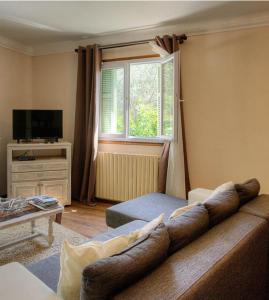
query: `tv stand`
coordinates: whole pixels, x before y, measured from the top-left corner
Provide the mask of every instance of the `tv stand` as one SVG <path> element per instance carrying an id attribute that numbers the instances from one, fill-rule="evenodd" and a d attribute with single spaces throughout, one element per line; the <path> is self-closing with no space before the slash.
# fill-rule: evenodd
<path id="1" fill-rule="evenodd" d="M 48 143 L 58 143 L 59 141 L 59 139 L 57 138 L 48 138 L 50 139 L 46 139 L 42 140 L 43 142 L 47 144 Z M 30 139 L 28 140 L 29 139 L 24 140 L 18 139 L 16 140 L 17 142 L 17 144 L 24 143 L 37 143 Z"/>
<path id="2" fill-rule="evenodd" d="M 51 138 L 49 139 L 45 139 L 45 143 L 58 143 L 58 138 Z"/>
<path id="3" fill-rule="evenodd" d="M 22 140 L 21 142 L 21 139 L 17 139 L 17 142 L 18 144 L 22 142 L 23 143 L 32 143 L 32 140 L 30 139 Z"/>
<path id="4" fill-rule="evenodd" d="M 50 143 L 29 143 L 21 142 L 19 143 L 9 143 L 7 146 L 7 185 L 8 197 L 16 197 L 20 196 L 24 197 L 28 197 L 42 194 L 56 197 L 62 205 L 71 205 L 71 143 L 66 142 Z M 18 157 L 22 156 L 26 152 L 30 152 L 31 157 L 35 157 L 35 160 L 18 160 Z"/>

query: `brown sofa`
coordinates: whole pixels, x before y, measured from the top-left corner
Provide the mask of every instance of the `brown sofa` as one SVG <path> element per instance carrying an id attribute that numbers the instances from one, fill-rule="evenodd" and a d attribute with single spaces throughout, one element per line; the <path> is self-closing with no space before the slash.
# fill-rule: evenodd
<path id="1" fill-rule="evenodd" d="M 113 298 L 119 300 L 130 299 L 134 300 L 159 299 L 204 299 L 214 300 L 223 299 L 267 299 L 268 264 L 269 208 L 269 195 L 261 195 L 240 208 L 238 212 L 212 228 L 193 242 L 172 255 L 155 270 L 115 296 Z M 119 233 L 120 227 L 115 230 L 109 231 L 108 238 Z M 33 266 L 29 269 L 40 278 Z M 130 230 L 132 230 L 132 222 L 128 224 Z M 49 267 L 51 273 L 55 266 Z M 49 266 L 48 261 L 45 266 Z"/>

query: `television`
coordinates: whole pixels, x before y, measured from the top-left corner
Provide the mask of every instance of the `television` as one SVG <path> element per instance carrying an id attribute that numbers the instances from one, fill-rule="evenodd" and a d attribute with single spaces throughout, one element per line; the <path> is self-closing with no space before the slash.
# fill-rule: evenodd
<path id="1" fill-rule="evenodd" d="M 19 141 L 21 139 L 25 140 L 40 139 L 52 140 L 57 141 L 58 139 L 63 137 L 63 110 L 25 110 L 17 109 L 13 111 L 13 139 Z"/>

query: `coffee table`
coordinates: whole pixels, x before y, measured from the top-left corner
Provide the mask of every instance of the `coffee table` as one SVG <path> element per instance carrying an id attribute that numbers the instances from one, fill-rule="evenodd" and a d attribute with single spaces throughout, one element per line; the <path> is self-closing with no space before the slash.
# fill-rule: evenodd
<path id="1" fill-rule="evenodd" d="M 16 244 L 20 242 L 34 238 L 38 236 L 43 236 L 48 242 L 50 247 L 53 242 L 54 238 L 53 233 L 53 222 L 56 216 L 62 213 L 64 209 L 63 207 L 59 205 L 56 207 L 46 210 L 40 210 L 36 208 L 30 206 L 18 213 L 15 212 L 14 215 L 10 215 L 6 218 L 0 215 L 0 231 L 9 227 L 29 222 L 31 225 L 29 235 L 27 235 L 18 239 L 10 241 L 10 242 L 0 245 L 0 250 L 12 245 Z M 48 218 L 48 232 L 46 233 L 39 230 L 35 227 L 35 221 L 41 218 Z"/>

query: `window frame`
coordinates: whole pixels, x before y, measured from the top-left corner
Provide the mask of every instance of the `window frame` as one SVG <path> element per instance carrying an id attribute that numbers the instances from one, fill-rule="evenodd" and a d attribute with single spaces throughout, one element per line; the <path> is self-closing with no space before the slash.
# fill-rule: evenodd
<path id="1" fill-rule="evenodd" d="M 174 83 L 174 100 L 173 123 L 174 123 L 173 130 L 173 136 L 169 137 L 162 135 L 155 137 L 136 137 L 128 135 L 129 131 L 129 127 L 130 91 L 130 65 L 133 64 L 161 63 L 161 69 L 163 64 L 173 59 L 174 61 L 174 75 L 173 73 L 174 82 L 176 81 L 176 77 L 175 67 L 177 62 L 174 53 L 164 58 L 152 58 L 138 59 L 119 61 L 103 62 L 101 70 L 101 81 L 102 79 L 102 74 L 103 70 L 108 69 L 122 68 L 124 72 L 124 134 L 110 134 L 102 133 L 99 126 L 98 136 L 100 141 L 101 140 L 131 142 L 138 142 L 161 143 L 168 141 L 175 140 L 177 128 L 177 110 L 177 103 L 176 92 L 175 90 L 176 86 Z M 100 125 L 102 121 L 102 102 L 100 101 L 99 114 L 99 124 Z M 161 78 L 160 90 L 161 96 L 161 115 L 163 114 L 162 107 L 162 75 Z M 101 100 L 102 94 L 102 86 L 100 83 L 100 98 Z M 161 118 L 161 135 L 163 132 L 163 123 Z"/>

